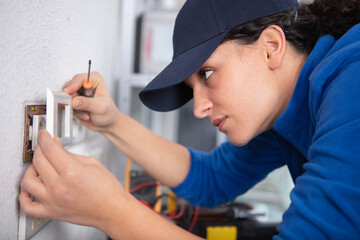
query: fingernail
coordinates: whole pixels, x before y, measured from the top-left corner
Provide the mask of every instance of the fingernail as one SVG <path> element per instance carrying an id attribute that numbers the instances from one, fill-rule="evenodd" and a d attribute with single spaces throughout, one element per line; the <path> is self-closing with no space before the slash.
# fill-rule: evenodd
<path id="1" fill-rule="evenodd" d="M 81 117 L 83 120 L 87 120 L 86 121 L 90 119 L 89 115 L 87 114 L 82 114 Z"/>
<path id="2" fill-rule="evenodd" d="M 59 137 L 56 136 L 54 139 L 56 143 L 62 146 L 62 143 Z"/>
<path id="3" fill-rule="evenodd" d="M 74 108 L 75 108 L 79 107 L 81 103 L 80 100 L 75 100 L 73 106 L 74 104 Z"/>

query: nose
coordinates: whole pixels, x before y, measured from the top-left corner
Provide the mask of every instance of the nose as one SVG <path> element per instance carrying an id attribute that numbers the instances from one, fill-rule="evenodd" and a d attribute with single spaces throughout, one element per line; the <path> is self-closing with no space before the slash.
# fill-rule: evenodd
<path id="1" fill-rule="evenodd" d="M 193 91 L 193 113 L 196 118 L 200 119 L 209 116 L 211 110 L 213 105 L 209 98 L 208 93 L 205 89 L 201 88 L 198 89 L 194 88 Z"/>

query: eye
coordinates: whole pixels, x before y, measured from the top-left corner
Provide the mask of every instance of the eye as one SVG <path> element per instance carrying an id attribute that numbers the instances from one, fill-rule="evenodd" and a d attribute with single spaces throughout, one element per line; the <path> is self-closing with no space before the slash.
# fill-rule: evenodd
<path id="1" fill-rule="evenodd" d="M 207 79 L 212 75 L 213 71 L 211 70 L 202 70 L 201 73 L 204 78 Z"/>

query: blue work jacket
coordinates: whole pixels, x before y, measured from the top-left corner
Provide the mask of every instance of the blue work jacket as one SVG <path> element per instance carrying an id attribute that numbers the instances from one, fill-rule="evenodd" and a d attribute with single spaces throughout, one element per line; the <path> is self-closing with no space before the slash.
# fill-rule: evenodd
<path id="1" fill-rule="evenodd" d="M 268 173 L 281 166 L 287 165 L 295 185 L 290 194 L 291 204 L 284 214 L 279 230 L 280 234 L 273 239 L 360 239 L 360 23 L 337 40 L 330 36 L 322 36 L 305 62 L 288 106 L 275 122 L 272 130 L 262 133 L 243 147 L 236 147 L 229 142 L 225 142 L 209 154 L 189 148 L 191 155 L 191 164 L 189 172 L 183 183 L 173 189 L 178 196 L 185 198 L 194 204 L 210 207 L 233 200 L 240 194 L 244 193 L 258 182 L 265 178 Z"/>

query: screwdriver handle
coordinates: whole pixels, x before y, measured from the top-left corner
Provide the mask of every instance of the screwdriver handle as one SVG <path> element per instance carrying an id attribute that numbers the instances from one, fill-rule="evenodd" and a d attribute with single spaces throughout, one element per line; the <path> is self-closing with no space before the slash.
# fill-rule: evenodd
<path id="1" fill-rule="evenodd" d="M 89 97 L 94 97 L 93 91 L 92 87 L 91 89 L 84 89 L 82 93 L 82 96 Z"/>
<path id="2" fill-rule="evenodd" d="M 83 88 L 81 92 L 81 95 L 87 97 L 94 97 L 93 89 L 92 84 L 92 82 L 90 81 L 84 81 L 83 83 L 83 87 L 81 88 Z"/>

